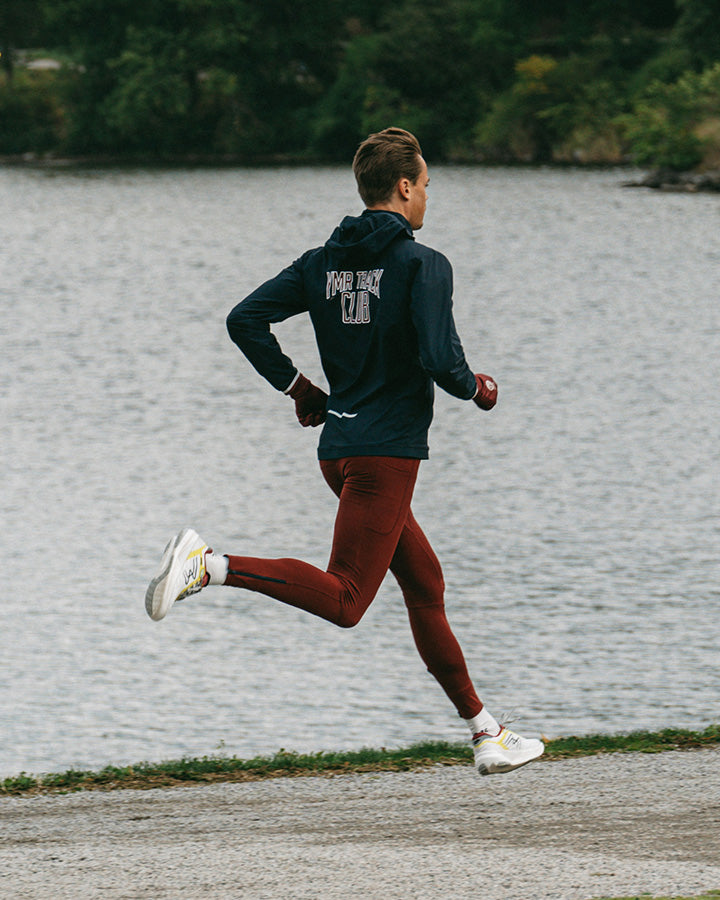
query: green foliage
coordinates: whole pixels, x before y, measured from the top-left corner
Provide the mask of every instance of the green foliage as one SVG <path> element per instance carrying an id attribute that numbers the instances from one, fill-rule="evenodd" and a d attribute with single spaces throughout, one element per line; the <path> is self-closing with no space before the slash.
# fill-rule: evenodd
<path id="1" fill-rule="evenodd" d="M 20 69 L 12 78 L 0 76 L 0 153 L 12 155 L 29 152 L 42 153 L 55 148 L 62 139 L 63 126 L 62 113 L 55 80 L 46 73 L 31 73 Z"/>
<path id="2" fill-rule="evenodd" d="M 254 22 L 247 4 L 233 0 L 156 0 L 141 6 L 131 0 L 119 0 L 109 8 L 99 0 L 63 0 L 53 3 L 48 15 L 73 48 L 84 75 L 76 79 L 68 99 L 71 112 L 67 148 L 70 152 L 143 153 L 161 156 L 197 151 L 218 152 L 213 140 L 222 123 L 231 130 L 236 114 L 236 96 L 243 88 L 237 74 L 238 62 L 241 66 Z"/>
<path id="3" fill-rule="evenodd" d="M 310 127 L 310 147 L 322 159 L 347 159 L 352 157 L 359 142 L 368 132 L 364 130 L 364 115 L 366 96 L 372 93 L 375 83 L 374 65 L 379 56 L 377 36 L 361 33 L 351 40 L 346 49 L 334 82 L 319 100 L 315 108 Z"/>
<path id="4" fill-rule="evenodd" d="M 351 36 L 344 50 L 334 83 L 318 104 L 314 127 L 314 147 L 327 155 L 328 148 L 346 152 L 370 132 L 394 124 L 416 131 L 428 158 L 444 157 L 451 148 L 471 131 L 479 109 L 487 106 L 489 97 L 512 71 L 512 39 L 493 18 L 502 4 L 493 0 L 451 0 L 435 5 L 415 0 L 406 0 L 401 5 L 388 7 L 372 33 L 362 30 Z"/>
<path id="5" fill-rule="evenodd" d="M 405 4 L 390 8 L 382 23 L 375 70 L 382 89 L 365 98 L 364 133 L 391 122 L 416 130 L 427 157 L 432 158 L 444 156 L 449 149 L 471 131 L 479 111 L 486 107 L 492 94 L 510 77 L 513 70 L 512 37 L 493 16 L 497 16 L 501 4 L 468 0 L 448 0 L 443 4 L 428 4 L 418 0 L 406 0 Z"/>
<path id="6" fill-rule="evenodd" d="M 636 100 L 631 114 L 621 118 L 635 160 L 640 164 L 668 168 L 680 171 L 694 168 L 703 159 L 703 143 L 697 132 L 701 122 L 710 117 L 720 115 L 720 62 L 700 73 L 688 71 L 671 84 L 654 81 Z"/>
<path id="7" fill-rule="evenodd" d="M 4 71 L 7 78 L 12 78 L 14 69 L 16 49 L 31 46 L 43 37 L 43 18 L 40 12 L 40 0 L 4 0 L 0 5 L 0 66 Z"/>
<path id="8" fill-rule="evenodd" d="M 690 52 L 694 67 L 700 69 L 707 67 L 720 59 L 720 0 L 677 0 L 680 15 L 676 27 L 677 40 Z"/>
<path id="9" fill-rule="evenodd" d="M 687 48 L 673 41 L 661 47 L 658 53 L 651 57 L 633 73 L 629 83 L 629 95 L 634 96 L 639 94 L 654 82 L 670 83 L 676 80 L 692 67 L 691 53 Z"/>
<path id="10" fill-rule="evenodd" d="M 588 145 L 593 136 L 607 133 L 613 129 L 612 123 L 620 108 L 621 92 L 608 75 L 611 75 L 602 57 L 589 58 L 573 54 L 561 61 L 551 56 L 534 55 L 517 62 L 515 83 L 496 99 L 489 113 L 479 124 L 476 130 L 477 146 L 482 156 L 492 159 L 538 162 L 552 161 L 572 152 L 563 148 L 573 145 L 573 139 L 584 132 L 583 144 Z"/>
<path id="11" fill-rule="evenodd" d="M 12 97 L 3 86 L 0 108 L 10 126 L 0 137 L 0 152 L 57 152 L 165 158 L 226 155 L 255 160 L 281 157 L 346 160 L 366 133 L 395 123 L 416 131 L 428 159 L 476 158 L 537 161 L 623 159 L 623 138 L 638 161 L 669 160 L 673 166 L 688 166 L 702 153 L 696 112 L 679 86 L 686 73 L 700 74 L 720 59 L 720 31 L 716 30 L 720 0 L 575 0 L 400 0 L 395 6 L 376 0 L 268 0 L 261 4 L 245 0 L 7 0 L 0 9 L 0 48 L 9 67 L 20 41 L 52 38 L 57 54 L 72 61 L 42 97 L 23 83 Z"/>
<path id="12" fill-rule="evenodd" d="M 640 101 L 636 105 L 632 116 L 623 120 L 626 124 L 626 136 L 631 148 L 634 160 L 638 165 L 673 169 L 679 171 L 692 169 L 702 160 L 702 150 L 700 141 L 688 127 L 686 121 L 677 121 L 686 117 L 674 114 L 673 109 L 662 103 L 645 103 Z"/>
<path id="13" fill-rule="evenodd" d="M 116 84 L 104 99 L 100 107 L 100 113 L 106 123 L 114 145 L 132 150 L 148 148 L 161 153 L 175 148 L 191 111 L 194 73 L 189 69 L 186 49 L 173 41 L 171 36 L 157 29 L 137 30 L 129 26 L 125 48 L 117 58 L 108 61 L 108 67 L 116 76 Z"/>

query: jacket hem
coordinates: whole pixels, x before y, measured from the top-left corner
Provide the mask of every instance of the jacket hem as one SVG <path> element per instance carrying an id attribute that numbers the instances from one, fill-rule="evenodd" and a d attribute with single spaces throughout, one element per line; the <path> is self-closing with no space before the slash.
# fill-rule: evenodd
<path id="1" fill-rule="evenodd" d="M 417 459 L 423 460 L 429 458 L 429 450 L 427 446 L 402 446 L 396 445 L 390 446 L 374 444 L 370 445 L 356 445 L 318 448 L 318 460 L 331 460 L 362 456 L 380 456 Z"/>

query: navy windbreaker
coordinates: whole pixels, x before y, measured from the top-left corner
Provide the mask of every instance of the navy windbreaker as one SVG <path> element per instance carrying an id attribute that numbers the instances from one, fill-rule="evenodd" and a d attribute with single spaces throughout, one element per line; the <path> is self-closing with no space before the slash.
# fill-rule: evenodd
<path id="1" fill-rule="evenodd" d="M 301 312 L 309 312 L 330 391 L 325 422 L 317 453 L 321 460 L 364 455 L 428 458 L 428 430 L 432 419 L 433 382 L 457 398 L 469 399 L 476 393 L 476 380 L 466 361 L 452 316 L 452 268 L 443 254 L 415 242 L 410 225 L 402 215 L 384 210 L 367 210 L 359 217 L 346 217 L 323 247 L 309 250 L 277 276 L 263 284 L 234 308 L 227 318 L 228 333 L 256 369 L 278 390 L 287 390 L 298 370 L 283 353 L 269 326 Z"/>

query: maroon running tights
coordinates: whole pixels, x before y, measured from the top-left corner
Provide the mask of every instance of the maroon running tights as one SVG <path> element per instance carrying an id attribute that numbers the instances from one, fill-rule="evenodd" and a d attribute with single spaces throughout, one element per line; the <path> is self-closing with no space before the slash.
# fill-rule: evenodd
<path id="1" fill-rule="evenodd" d="M 326 481 L 339 498 L 331 556 L 326 572 L 297 559 L 263 559 L 230 555 L 227 584 L 261 593 L 309 612 L 342 627 L 352 627 L 358 623 L 374 598 L 389 568 L 402 589 L 416 646 L 430 673 L 436 678 L 463 718 L 476 716 L 482 706 L 470 679 L 461 649 L 448 623 L 444 608 L 444 583 L 440 563 L 409 508 L 420 460 L 388 457 L 351 457 L 343 459 L 321 461 L 321 468 Z"/>

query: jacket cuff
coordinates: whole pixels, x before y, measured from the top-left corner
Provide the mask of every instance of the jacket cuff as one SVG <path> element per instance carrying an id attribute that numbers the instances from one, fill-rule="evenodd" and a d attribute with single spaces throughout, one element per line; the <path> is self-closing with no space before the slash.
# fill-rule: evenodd
<path id="1" fill-rule="evenodd" d="M 288 386 L 283 392 L 284 394 L 289 395 L 296 384 L 298 380 L 301 376 L 301 372 L 297 371 L 294 377 Z"/>

